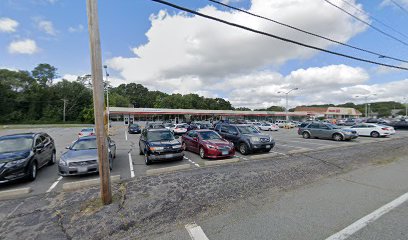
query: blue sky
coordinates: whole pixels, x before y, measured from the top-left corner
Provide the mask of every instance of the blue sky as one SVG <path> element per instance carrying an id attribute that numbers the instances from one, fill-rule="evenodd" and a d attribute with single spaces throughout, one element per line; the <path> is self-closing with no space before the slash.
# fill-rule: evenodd
<path id="1" fill-rule="evenodd" d="M 119 1 L 99 1 L 99 13 L 103 61 L 109 65 L 114 84 L 134 82 L 142 83 L 152 89 L 157 89 L 171 93 L 176 92 L 184 93 L 193 92 L 207 96 L 218 96 L 226 98 L 237 106 L 259 107 L 282 103 L 282 97 L 275 92 L 300 86 L 301 90 L 293 96 L 292 103 L 321 103 L 325 101 L 344 102 L 356 95 L 368 95 L 380 91 L 372 100 L 400 100 L 408 89 L 401 89 L 408 77 L 407 71 L 392 71 L 372 65 L 312 51 L 307 51 L 291 45 L 278 43 L 234 29 L 227 29 L 219 24 L 187 15 L 180 15 L 178 11 L 148 0 L 123 0 Z M 67 77 L 89 73 L 89 49 L 85 0 L 2 0 L 0 4 L 0 68 L 30 70 L 40 63 L 48 63 L 57 67 L 60 75 Z M 356 22 L 336 9 L 330 7 L 321 0 L 293 0 L 294 6 L 286 6 L 283 0 L 272 1 L 271 9 L 263 8 L 260 0 L 247 1 L 231 0 L 230 5 L 252 10 L 260 9 L 258 13 L 291 24 L 303 24 L 306 29 L 333 38 L 343 38 L 347 43 L 403 59 L 408 59 L 408 47 Z M 344 0 L 366 11 L 361 16 L 383 30 L 407 42 L 408 39 L 376 23 L 370 16 L 376 17 L 408 36 L 408 15 L 387 1 L 357 0 Z M 171 2 L 231 19 L 277 33 L 286 34 L 296 40 L 320 46 L 320 42 L 294 35 L 288 30 L 275 28 L 272 23 L 248 18 L 203 0 L 171 0 Z M 340 46 L 325 44 L 324 48 L 397 65 L 401 63 L 377 58 Z M 321 5 L 336 14 L 333 18 L 314 13 L 313 6 L 318 12 Z M 254 44 L 269 49 L 264 57 L 262 51 L 251 56 Z M 271 50 L 275 45 L 288 49 L 288 53 Z M 310 10 L 302 12 L 296 8 L 303 4 Z M 219 59 L 221 67 L 208 64 Z M 408 8 L 408 0 L 398 2 Z M 343 0 L 330 0 L 336 4 L 341 5 Z M 207 59 L 204 65 L 199 61 L 195 59 Z M 228 30 L 223 37 L 221 28 Z M 195 43 L 203 48 L 194 49 Z M 167 10 L 163 15 L 159 14 L 161 10 Z M 226 51 L 211 51 L 218 48 Z M 222 43 L 224 39 L 231 44 Z M 241 51 L 236 54 L 230 51 Z M 216 6 L 213 10 L 209 5 Z"/>

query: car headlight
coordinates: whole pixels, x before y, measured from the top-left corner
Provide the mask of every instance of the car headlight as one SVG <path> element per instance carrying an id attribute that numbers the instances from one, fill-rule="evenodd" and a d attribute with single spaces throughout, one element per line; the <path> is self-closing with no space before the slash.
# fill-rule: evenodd
<path id="1" fill-rule="evenodd" d="M 164 150 L 164 147 L 150 147 L 149 149 L 152 151 L 157 151 Z"/>
<path id="2" fill-rule="evenodd" d="M 250 138 L 251 142 L 259 142 L 260 140 L 260 138 L 258 137 L 252 137 Z"/>
<path id="3" fill-rule="evenodd" d="M 27 158 L 23 159 L 22 159 L 11 161 L 7 163 L 6 163 L 5 167 L 13 167 L 24 163 L 29 159 Z"/>
<path id="4" fill-rule="evenodd" d="M 68 164 L 65 160 L 61 158 L 59 161 L 59 165 L 64 166 L 68 166 Z"/>
<path id="5" fill-rule="evenodd" d="M 217 147 L 212 145 L 206 144 L 207 148 L 213 149 L 217 149 Z"/>

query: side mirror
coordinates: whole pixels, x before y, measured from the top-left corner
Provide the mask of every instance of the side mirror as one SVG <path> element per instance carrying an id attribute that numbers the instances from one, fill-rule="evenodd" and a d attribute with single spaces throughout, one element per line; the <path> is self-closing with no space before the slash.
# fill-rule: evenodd
<path id="1" fill-rule="evenodd" d="M 44 148 L 44 144 L 42 143 L 38 145 L 34 148 L 38 150 L 39 150 Z"/>

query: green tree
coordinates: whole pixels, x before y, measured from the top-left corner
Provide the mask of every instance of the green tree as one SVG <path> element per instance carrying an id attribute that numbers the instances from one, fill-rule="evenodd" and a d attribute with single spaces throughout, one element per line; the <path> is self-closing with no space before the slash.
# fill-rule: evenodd
<path id="1" fill-rule="evenodd" d="M 54 78 L 55 80 L 58 76 L 57 72 L 57 68 L 46 63 L 42 63 L 40 64 L 32 70 L 32 75 L 33 77 L 41 86 L 46 87 L 47 85 L 50 86 L 52 85 Z"/>

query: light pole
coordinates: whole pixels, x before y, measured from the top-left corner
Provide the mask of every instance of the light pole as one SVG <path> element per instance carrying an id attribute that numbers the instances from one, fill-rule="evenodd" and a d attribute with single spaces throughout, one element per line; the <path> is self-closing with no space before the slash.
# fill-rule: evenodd
<path id="1" fill-rule="evenodd" d="M 286 102 L 285 112 L 286 114 L 286 122 L 289 122 L 288 107 L 288 94 L 293 91 L 296 90 L 300 89 L 298 88 L 295 88 L 291 89 L 287 92 L 283 92 L 281 91 L 277 92 L 278 94 L 282 93 L 285 94 Z"/>
<path id="2" fill-rule="evenodd" d="M 354 97 L 359 98 L 364 98 L 365 100 L 365 116 L 367 119 L 368 115 L 368 99 L 370 96 L 374 96 L 378 94 L 370 94 L 372 95 L 368 94 L 370 95 L 360 95 Z"/>
<path id="3" fill-rule="evenodd" d="M 107 71 L 107 65 L 104 65 L 106 80 L 106 90 L 107 94 L 106 98 L 107 104 L 107 113 L 108 122 L 107 124 L 108 134 L 109 136 L 110 128 L 110 120 L 109 103 L 109 80 L 108 82 L 109 73 Z"/>

